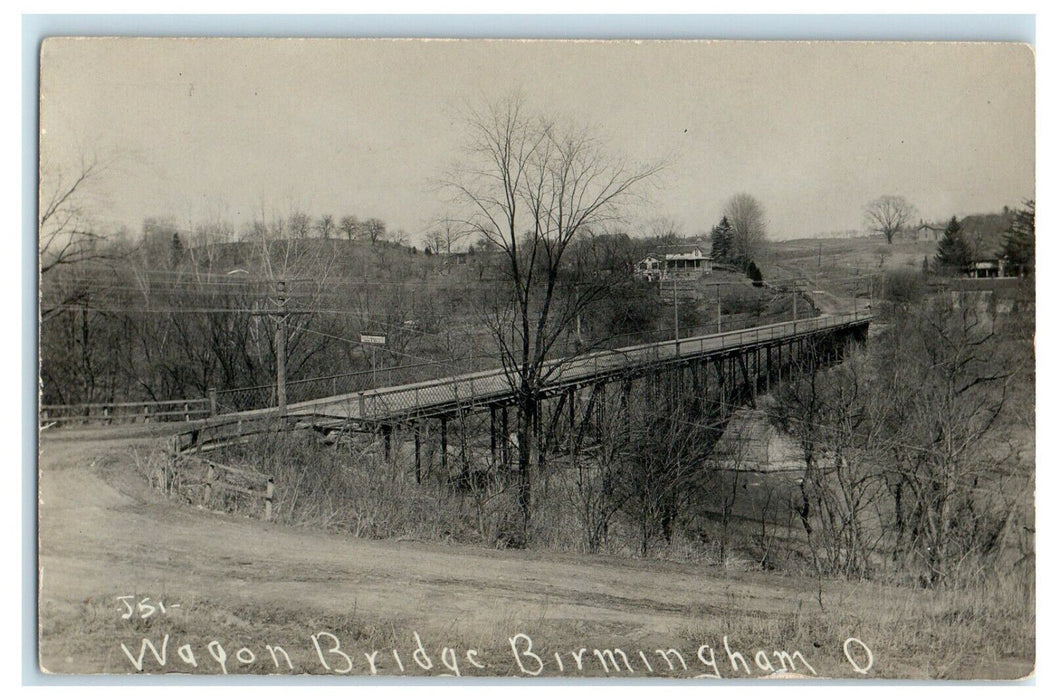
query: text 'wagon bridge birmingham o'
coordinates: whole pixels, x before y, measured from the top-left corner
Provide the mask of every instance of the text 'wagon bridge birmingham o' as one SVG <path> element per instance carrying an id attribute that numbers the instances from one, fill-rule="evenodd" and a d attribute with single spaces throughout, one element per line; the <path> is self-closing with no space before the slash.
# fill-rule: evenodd
<path id="1" fill-rule="evenodd" d="M 784 377 L 833 363 L 845 357 L 852 345 L 865 342 L 872 315 L 864 311 L 820 316 L 726 332 L 606 350 L 548 362 L 543 369 L 540 415 L 550 424 L 568 420 L 569 427 L 603 413 L 615 390 L 623 402 L 629 401 L 633 384 L 650 385 L 662 381 L 680 398 L 713 395 L 721 409 L 717 422 L 723 425 L 735 407 L 749 403 Z M 197 424 L 172 438 L 173 452 L 204 451 L 238 442 L 258 433 L 279 429 L 311 429 L 330 436 L 353 431 L 383 434 L 387 458 L 396 437 L 408 431 L 414 435 L 417 470 L 419 463 L 421 425 L 439 423 L 443 464 L 448 450 L 448 423 L 488 409 L 490 446 L 494 458 L 500 454 L 505 465 L 508 460 L 508 444 L 513 442 L 508 415 L 519 403 L 518 378 L 512 368 L 463 374 L 415 383 L 379 388 L 291 404 L 283 411 L 268 409 L 227 414 Z"/>

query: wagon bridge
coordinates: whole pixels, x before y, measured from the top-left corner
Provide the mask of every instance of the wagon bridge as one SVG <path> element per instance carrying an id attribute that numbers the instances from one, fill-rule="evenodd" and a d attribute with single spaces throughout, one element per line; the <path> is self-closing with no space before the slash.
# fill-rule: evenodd
<path id="1" fill-rule="evenodd" d="M 549 420 L 568 420 L 570 428 L 577 418 L 577 404 L 582 400 L 605 402 L 610 386 L 619 389 L 623 401 L 627 401 L 634 381 L 668 379 L 679 394 L 707 392 L 712 385 L 718 389 L 719 402 L 731 406 L 753 400 L 787 374 L 838 361 L 848 353 L 851 346 L 865 341 L 872 316 L 866 312 L 827 315 L 727 332 L 606 350 L 548 362 L 541 396 L 540 415 L 544 415 L 543 402 L 557 401 Z M 175 436 L 172 446 L 175 452 L 204 451 L 243 440 L 256 433 L 278 429 L 310 428 L 327 435 L 349 431 L 366 431 L 384 435 L 386 453 L 389 458 L 395 437 L 411 433 L 414 439 L 416 468 L 419 475 L 421 427 L 430 422 L 440 423 L 442 464 L 447 460 L 449 422 L 488 410 L 490 449 L 506 463 L 511 435 L 509 413 L 518 405 L 517 380 L 513 372 L 499 369 L 452 376 L 415 383 L 374 389 L 290 404 L 284 414 L 268 409 L 228 414 L 203 422 Z"/>

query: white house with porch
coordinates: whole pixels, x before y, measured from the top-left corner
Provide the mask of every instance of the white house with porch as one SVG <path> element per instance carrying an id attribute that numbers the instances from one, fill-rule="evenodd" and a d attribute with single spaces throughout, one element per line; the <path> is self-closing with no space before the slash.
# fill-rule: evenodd
<path id="1" fill-rule="evenodd" d="M 703 253 L 700 247 L 696 246 L 684 252 L 670 252 L 665 254 L 663 279 L 684 279 L 693 280 L 710 273 L 713 268 L 713 259 Z"/>
<path id="2" fill-rule="evenodd" d="M 653 255 L 649 255 L 635 265 L 635 276 L 648 281 L 657 281 L 674 279 L 681 280 L 694 280 L 713 271 L 713 259 L 703 253 L 699 246 L 678 246 L 674 251 L 665 253 L 662 259 Z"/>

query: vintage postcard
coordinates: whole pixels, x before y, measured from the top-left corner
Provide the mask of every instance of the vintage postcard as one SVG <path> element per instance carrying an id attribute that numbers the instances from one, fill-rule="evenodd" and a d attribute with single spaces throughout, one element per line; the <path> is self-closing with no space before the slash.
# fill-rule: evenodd
<path id="1" fill-rule="evenodd" d="M 1021 43 L 52 38 L 39 51 L 39 666 L 45 674 L 223 674 L 550 679 L 1020 679 L 1033 673 L 1035 653 L 1034 50 Z"/>

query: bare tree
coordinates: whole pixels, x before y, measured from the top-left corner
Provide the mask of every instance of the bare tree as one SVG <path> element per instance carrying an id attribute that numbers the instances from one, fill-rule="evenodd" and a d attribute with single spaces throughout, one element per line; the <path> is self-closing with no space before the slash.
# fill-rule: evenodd
<path id="1" fill-rule="evenodd" d="M 723 213 L 728 219 L 733 231 L 731 258 L 738 264 L 745 266 L 761 252 L 766 242 L 767 230 L 767 218 L 764 208 L 751 194 L 739 193 L 729 199 Z"/>
<path id="2" fill-rule="evenodd" d="M 126 244 L 114 245 L 96 227 L 91 217 L 93 188 L 114 166 L 116 158 L 107 160 L 83 157 L 73 169 L 59 167 L 42 161 L 39 170 L 38 215 L 38 259 L 41 278 L 41 320 L 46 321 L 71 306 L 85 303 L 90 300 L 93 291 L 76 270 L 85 263 L 112 263 L 122 258 L 132 247 Z"/>
<path id="3" fill-rule="evenodd" d="M 293 237 L 299 239 L 304 239 L 308 237 L 311 227 L 310 217 L 303 211 L 297 209 L 290 214 L 288 221 L 289 234 Z"/>
<path id="4" fill-rule="evenodd" d="M 675 400 L 666 387 L 660 394 L 647 397 L 642 414 L 631 421 L 631 436 L 623 451 L 625 467 L 621 485 L 629 495 L 624 509 L 637 527 L 641 557 L 648 556 L 657 537 L 662 537 L 667 545 L 671 544 L 676 526 L 688 499 L 708 481 L 708 458 L 724 427 L 713 422 L 713 412 L 719 408 L 709 406 L 707 411 L 697 413 L 689 406 Z"/>
<path id="5" fill-rule="evenodd" d="M 810 351 L 802 362 L 803 375 L 778 387 L 770 417 L 774 425 L 797 441 L 803 452 L 804 471 L 799 483 L 798 500 L 793 499 L 792 507 L 804 528 L 813 566 L 817 575 L 843 575 L 849 578 L 864 577 L 870 573 L 873 556 L 883 535 L 881 528 L 872 525 L 880 520 L 880 503 L 885 501 L 881 471 L 875 466 L 890 461 L 883 442 L 871 433 L 871 425 L 881 425 L 883 408 L 873 398 L 878 392 L 871 384 L 872 376 L 863 358 L 852 358 L 841 366 L 825 371 L 817 371 L 817 351 Z"/>
<path id="6" fill-rule="evenodd" d="M 774 424 L 800 444 L 806 463 L 793 508 L 802 522 L 816 573 L 867 578 L 878 564 L 896 563 L 898 573 L 913 575 L 926 585 L 940 584 L 997 562 L 1017 509 L 1019 487 L 1030 477 L 1004 424 L 1011 400 L 1025 402 L 1014 381 L 1031 365 L 1030 349 L 1018 356 L 1019 346 L 1003 340 L 1003 331 L 981 317 L 981 310 L 964 301 L 958 305 L 944 299 L 900 311 L 872 349 L 828 370 L 816 369 L 817 354 L 807 354 L 799 366 L 801 376 L 778 387 L 770 416 Z"/>
<path id="7" fill-rule="evenodd" d="M 374 245 L 379 241 L 386 237 L 387 230 L 385 222 L 377 218 L 370 218 L 364 222 L 363 229 L 369 241 Z"/>
<path id="8" fill-rule="evenodd" d="M 990 487 L 1006 469 L 1010 455 L 1009 440 L 1001 434 L 1005 411 L 1018 374 L 1028 361 L 1017 354 L 1018 349 L 1001 340 L 1002 330 L 983 320 L 980 308 L 964 301 L 959 308 L 947 302 L 917 310 L 901 318 L 884 341 L 885 349 L 877 359 L 881 384 L 873 393 L 887 406 L 880 436 L 891 447 L 887 481 L 894 492 L 898 538 L 897 555 L 919 569 L 924 580 L 933 584 L 948 580 L 983 555 L 995 550 L 1006 520 L 1007 508 Z"/>
<path id="9" fill-rule="evenodd" d="M 427 250 L 435 254 L 440 254 L 443 247 L 443 239 L 440 231 L 432 230 L 426 233 L 424 237 L 424 244 Z"/>
<path id="10" fill-rule="evenodd" d="M 683 228 L 680 222 L 672 218 L 666 217 L 656 217 L 647 224 L 645 236 L 652 239 L 657 246 L 671 246 L 679 244 L 681 240 Z"/>
<path id="11" fill-rule="evenodd" d="M 335 230 L 335 224 L 334 217 L 330 214 L 325 214 L 319 218 L 316 227 L 322 239 L 329 239 Z"/>
<path id="12" fill-rule="evenodd" d="M 219 244 L 224 244 L 228 243 L 233 239 L 234 233 L 234 225 L 227 220 L 217 217 L 215 217 L 207 221 L 197 224 L 194 228 L 194 243 L 198 246 L 209 247 Z"/>
<path id="13" fill-rule="evenodd" d="M 288 220 L 282 217 L 269 215 L 265 207 L 261 207 L 259 212 L 248 225 L 242 239 L 255 242 L 262 241 L 272 241 L 285 238 L 288 234 L 290 226 Z"/>
<path id="14" fill-rule="evenodd" d="M 45 275 L 55 268 L 100 257 L 99 244 L 102 238 L 90 221 L 85 205 L 89 188 L 106 172 L 110 164 L 95 158 L 81 160 L 77 168 L 69 171 L 42 163 L 39 171 L 40 181 L 38 218 L 39 232 L 39 257 L 41 274 Z"/>
<path id="15" fill-rule="evenodd" d="M 465 162 L 456 166 L 447 183 L 465 211 L 463 221 L 468 232 L 481 234 L 504 256 L 508 277 L 507 302 L 490 320 L 506 373 L 516 387 L 518 408 L 518 503 L 521 513 L 522 541 L 527 542 L 531 503 L 530 475 L 538 455 L 534 449 L 533 435 L 545 382 L 556 368 L 547 364 L 553 350 L 572 324 L 580 307 L 594 298 L 589 293 L 561 295 L 566 251 L 580 231 L 603 226 L 616 217 L 619 208 L 637 194 L 640 186 L 660 169 L 655 165 L 634 166 L 606 155 L 600 143 L 584 130 L 529 113 L 520 98 L 512 98 L 470 113 L 467 120 L 469 139 Z"/>
<path id="16" fill-rule="evenodd" d="M 609 385 L 592 387 L 582 406 L 582 419 L 568 435 L 568 460 L 575 473 L 574 488 L 571 494 L 572 503 L 579 517 L 583 544 L 589 553 L 598 553 L 607 542 L 610 524 L 631 496 L 630 490 L 624 487 L 625 449 L 629 443 L 629 404 L 624 401 L 616 401 L 617 409 L 607 409 Z M 581 450 L 589 428 L 597 438 L 592 450 Z"/>
<path id="17" fill-rule="evenodd" d="M 447 254 L 451 254 L 453 246 L 471 234 L 471 230 L 460 222 L 450 215 L 445 215 L 439 221 L 434 224 L 433 231 L 436 235 L 435 240 L 440 243 L 440 247 L 443 251 L 437 248 L 432 248 L 435 253 L 443 252 Z"/>
<path id="18" fill-rule="evenodd" d="M 911 219 L 917 214 L 916 210 L 903 196 L 889 195 L 884 195 L 870 202 L 865 209 L 865 218 L 873 230 L 880 232 L 885 236 L 888 244 L 892 244 L 894 236 L 910 223 Z"/>
<path id="19" fill-rule="evenodd" d="M 350 215 L 346 215 L 341 218 L 339 224 L 339 231 L 346 236 L 348 241 L 353 241 L 361 234 L 363 227 L 361 223 L 356 216 Z"/>

